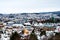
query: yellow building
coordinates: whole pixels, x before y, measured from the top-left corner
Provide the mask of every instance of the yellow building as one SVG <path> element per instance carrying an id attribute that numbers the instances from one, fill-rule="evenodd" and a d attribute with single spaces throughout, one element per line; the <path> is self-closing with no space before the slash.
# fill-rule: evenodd
<path id="1" fill-rule="evenodd" d="M 29 32 L 25 27 L 24 31 L 23 29 L 24 35 L 28 35 L 29 33 Z"/>

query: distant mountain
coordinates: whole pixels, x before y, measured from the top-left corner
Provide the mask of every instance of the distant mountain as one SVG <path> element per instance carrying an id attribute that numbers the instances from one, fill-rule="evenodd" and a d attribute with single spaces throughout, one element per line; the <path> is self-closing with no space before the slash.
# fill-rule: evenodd
<path id="1" fill-rule="evenodd" d="M 22 15 L 27 16 L 28 14 L 31 15 L 29 14 L 34 15 L 34 14 L 37 15 L 44 14 L 48 14 L 52 13 L 53 14 L 58 14 L 56 15 L 60 16 L 60 11 L 56 11 L 54 12 L 45 12 L 33 13 L 22 13 L 12 14 L 14 13 L 10 14 L 4 14 L 0 13 L 0 16 L 18 16 L 16 15 L 21 16 Z"/>
<path id="2" fill-rule="evenodd" d="M 48 13 L 58 14 L 56 15 L 60 16 L 60 11 L 55 11 L 57 12 L 50 12 Z"/>

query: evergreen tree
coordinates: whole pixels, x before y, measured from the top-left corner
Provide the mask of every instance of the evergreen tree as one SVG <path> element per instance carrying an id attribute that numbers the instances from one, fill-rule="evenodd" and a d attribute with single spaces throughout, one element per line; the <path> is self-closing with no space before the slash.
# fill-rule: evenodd
<path id="1" fill-rule="evenodd" d="M 33 34 L 34 32 L 34 28 L 32 32 Z"/>
<path id="2" fill-rule="evenodd" d="M 30 36 L 29 40 L 38 40 L 36 34 L 35 36 L 34 29 L 30 35 Z"/>
<path id="3" fill-rule="evenodd" d="M 12 35 L 10 36 L 10 40 L 20 40 L 20 36 L 21 37 L 17 32 L 16 32 L 12 33 Z"/>
<path id="4" fill-rule="evenodd" d="M 42 30 L 44 31 L 41 31 L 40 36 L 45 35 L 46 37 L 46 31 Z"/>

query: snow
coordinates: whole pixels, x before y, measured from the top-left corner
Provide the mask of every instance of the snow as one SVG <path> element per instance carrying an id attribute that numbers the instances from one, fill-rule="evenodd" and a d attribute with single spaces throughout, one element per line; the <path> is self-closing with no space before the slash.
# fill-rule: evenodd
<path id="1" fill-rule="evenodd" d="M 21 24 L 14 24 L 11 26 L 24 26 Z"/>
<path id="2" fill-rule="evenodd" d="M 24 23 L 24 25 L 31 25 L 29 22 L 28 23 Z"/>
<path id="3" fill-rule="evenodd" d="M 8 35 L 2 34 L 1 35 L 1 40 L 9 40 L 9 39 Z"/>

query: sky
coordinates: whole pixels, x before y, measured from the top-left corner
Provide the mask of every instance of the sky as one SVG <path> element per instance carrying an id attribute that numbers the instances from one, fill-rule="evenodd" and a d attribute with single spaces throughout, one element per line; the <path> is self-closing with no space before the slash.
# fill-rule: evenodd
<path id="1" fill-rule="evenodd" d="M 0 13 L 4 13 L 8 14 L 9 13 L 30 13 L 43 12 L 47 12 L 56 11 L 60 11 L 60 0 L 0 0 Z"/>

